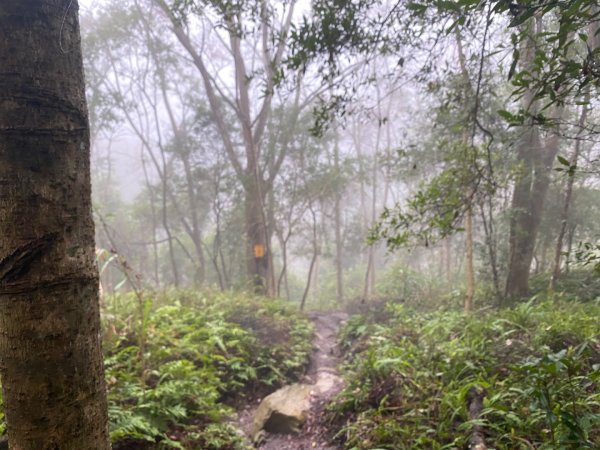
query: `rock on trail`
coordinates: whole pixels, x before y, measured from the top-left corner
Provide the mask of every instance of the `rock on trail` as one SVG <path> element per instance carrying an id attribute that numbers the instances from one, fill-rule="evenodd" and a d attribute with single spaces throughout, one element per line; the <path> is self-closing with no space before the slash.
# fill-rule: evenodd
<path id="1" fill-rule="evenodd" d="M 324 431 L 319 422 L 320 415 L 330 399 L 342 389 L 343 381 L 337 372 L 337 365 L 339 361 L 336 338 L 339 327 L 349 316 L 345 313 L 339 312 L 315 313 L 308 314 L 315 324 L 315 333 L 310 364 L 306 376 L 302 383 L 285 386 L 262 400 L 259 406 L 241 414 L 240 424 L 259 449 L 266 450 L 338 450 L 325 442 Z"/>

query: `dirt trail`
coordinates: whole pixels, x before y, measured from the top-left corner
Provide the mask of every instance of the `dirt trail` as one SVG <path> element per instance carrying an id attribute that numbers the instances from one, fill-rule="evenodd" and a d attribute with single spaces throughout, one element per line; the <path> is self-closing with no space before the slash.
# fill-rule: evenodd
<path id="1" fill-rule="evenodd" d="M 315 336 L 313 342 L 313 351 L 310 364 L 306 375 L 302 382 L 308 384 L 315 385 L 314 394 L 311 398 L 311 409 L 306 423 L 298 435 L 289 435 L 266 434 L 266 439 L 258 448 L 262 450 L 339 450 L 340 447 L 329 445 L 326 441 L 326 430 L 322 427 L 320 419 L 324 408 L 330 399 L 342 389 L 343 382 L 337 371 L 337 365 L 339 361 L 336 339 L 338 330 L 342 322 L 348 319 L 347 313 L 337 312 L 317 312 L 308 314 L 315 326 Z M 257 404 L 241 413 L 240 418 L 240 424 L 243 430 L 249 431 Z"/>

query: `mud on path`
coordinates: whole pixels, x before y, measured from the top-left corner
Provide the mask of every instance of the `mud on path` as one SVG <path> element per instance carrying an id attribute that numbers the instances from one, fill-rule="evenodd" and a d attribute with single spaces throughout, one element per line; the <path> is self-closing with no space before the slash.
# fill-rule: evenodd
<path id="1" fill-rule="evenodd" d="M 311 399 L 311 406 L 306 423 L 298 434 L 285 435 L 266 433 L 264 441 L 256 448 L 263 450 L 340 450 L 340 447 L 327 442 L 328 434 L 322 423 L 322 414 L 327 404 L 343 387 L 343 381 L 336 370 L 339 362 L 339 352 L 337 346 L 337 335 L 340 325 L 349 318 L 347 313 L 339 312 L 314 312 L 308 314 L 315 326 L 315 335 L 313 341 L 313 351 L 307 373 L 301 382 L 307 384 L 315 386 Z M 239 427 L 249 436 L 254 414 L 259 404 L 250 406 L 239 413 Z"/>

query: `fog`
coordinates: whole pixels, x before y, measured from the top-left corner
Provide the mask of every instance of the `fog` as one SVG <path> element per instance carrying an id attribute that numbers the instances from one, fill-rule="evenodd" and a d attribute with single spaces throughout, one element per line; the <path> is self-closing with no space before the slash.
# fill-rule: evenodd
<path id="1" fill-rule="evenodd" d="M 600 13 L 598 1 L 412 0 L 84 0 L 34 0 L 11 0 L 0 5 L 0 231 L 0 449 L 125 450 L 245 450 L 600 449 L 600 221 L 599 145 Z"/>
<path id="2" fill-rule="evenodd" d="M 571 97 L 562 108 L 549 107 L 546 122 L 556 127 L 513 122 L 522 103 L 508 78 L 513 50 L 503 45 L 508 35 L 502 20 L 491 26 L 479 18 L 465 28 L 449 34 L 442 31 L 446 24 L 427 17 L 407 23 L 410 12 L 399 8 L 390 20 L 377 28 L 377 17 L 385 17 L 386 4 L 357 10 L 363 43 L 348 40 L 339 47 L 310 34 L 318 28 L 306 28 L 312 15 L 309 3 L 272 4 L 268 12 L 241 8 L 232 16 L 215 7 L 166 10 L 160 1 L 87 1 L 81 1 L 82 30 L 92 132 L 93 168 L 98 248 L 120 255 L 143 288 L 185 287 L 227 289 L 253 289 L 313 307 L 390 297 L 417 302 L 425 292 L 457 292 L 471 303 L 477 285 L 502 298 L 516 282 L 514 273 L 525 270 L 533 276 L 564 271 L 579 264 L 572 255 L 579 242 L 595 242 L 598 229 L 585 212 L 597 208 L 595 114 L 592 108 L 581 122 L 578 96 Z M 101 275 L 104 291 L 131 289 L 131 282 L 123 283 L 123 268 L 113 261 Z M 567 180 L 560 167 L 574 158 L 586 168 Z M 518 168 L 523 165 L 534 174 L 545 173 L 539 186 Z M 523 160 L 526 147 L 538 145 L 541 156 Z M 520 210 L 533 220 L 518 224 Z M 527 142 L 533 131 L 542 144 Z"/>

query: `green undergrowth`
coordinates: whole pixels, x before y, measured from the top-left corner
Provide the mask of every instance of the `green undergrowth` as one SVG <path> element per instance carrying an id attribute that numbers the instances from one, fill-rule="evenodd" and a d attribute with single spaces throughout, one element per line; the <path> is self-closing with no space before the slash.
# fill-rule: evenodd
<path id="1" fill-rule="evenodd" d="M 104 299 L 103 316 L 106 378 L 108 386 L 110 429 L 115 449 L 165 448 L 221 450 L 247 448 L 230 419 L 234 407 L 296 379 L 304 372 L 310 354 L 312 329 L 308 321 L 285 303 L 244 294 L 224 293 L 171 292 L 167 295 L 145 295 L 141 300 L 131 294 Z"/>
<path id="2" fill-rule="evenodd" d="M 583 301 L 588 301 L 600 298 L 600 278 L 596 272 L 592 270 L 577 269 L 579 270 L 572 270 L 568 273 L 562 273 L 556 284 L 555 291 L 560 293 L 565 296 Z M 534 275 L 530 281 L 532 293 L 542 293 L 547 291 L 550 283 L 551 274 L 545 273 Z"/>
<path id="3" fill-rule="evenodd" d="M 509 310 L 476 312 L 468 316 L 458 312 L 415 313 L 400 305 L 387 305 L 385 310 L 353 317 L 341 331 L 341 341 L 345 351 L 345 375 L 348 385 L 329 409 L 328 420 L 332 429 L 339 430 L 336 437 L 348 450 L 387 449 L 466 449 L 474 427 L 482 427 L 489 449 L 600 449 L 600 305 L 599 301 L 584 303 L 535 299 Z M 469 417 L 468 406 L 476 396 L 484 396 L 480 417 Z"/>

